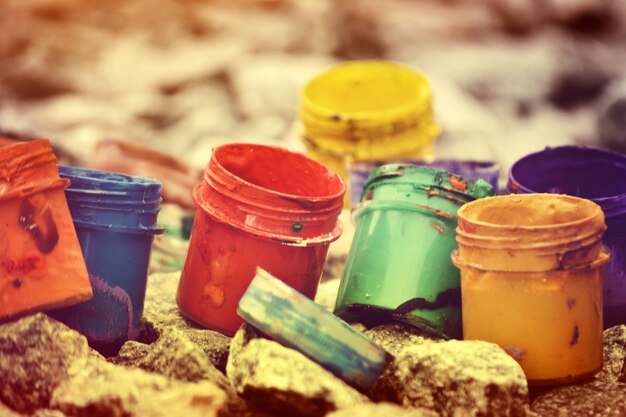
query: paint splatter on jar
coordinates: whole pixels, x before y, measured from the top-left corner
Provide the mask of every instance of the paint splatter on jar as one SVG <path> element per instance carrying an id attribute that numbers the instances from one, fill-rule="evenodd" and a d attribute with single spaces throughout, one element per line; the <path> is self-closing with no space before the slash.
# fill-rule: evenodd
<path id="1" fill-rule="evenodd" d="M 215 148 L 205 171 L 204 180 L 194 188 L 194 199 L 197 209 L 191 235 L 190 246 L 182 273 L 177 295 L 177 302 L 182 312 L 197 323 L 232 336 L 244 321 L 236 313 L 238 303 L 254 276 L 258 266 L 281 278 L 289 285 L 309 297 L 314 298 L 324 265 L 329 244 L 340 236 L 343 227 L 337 218 L 342 211 L 345 186 L 340 176 L 324 165 L 301 154 L 276 147 L 251 144 L 228 144 Z"/>
<path id="2" fill-rule="evenodd" d="M 92 290 L 83 258 L 63 189 L 68 186 L 69 181 L 59 177 L 58 162 L 47 139 L 3 146 L 0 155 L 0 321 L 25 314 L 78 303 L 92 298 Z"/>
<path id="3" fill-rule="evenodd" d="M 600 239 L 606 229 L 603 212 L 598 205 L 588 200 L 564 195 L 546 194 L 527 194 L 492 197 L 475 201 L 464 206 L 458 212 L 457 239 L 459 246 L 452 256 L 453 262 L 461 271 L 461 280 L 464 338 L 490 341 L 498 344 L 520 363 L 530 384 L 539 385 L 571 382 L 591 377 L 601 368 L 603 360 L 602 295 L 602 268 L 610 256 Z"/>
<path id="4" fill-rule="evenodd" d="M 461 300 L 459 272 L 450 262 L 450 255 L 455 246 L 456 211 L 464 204 L 478 198 L 493 195 L 493 188 L 483 180 L 473 181 L 438 169 L 400 164 L 390 164 L 374 169 L 364 188 L 362 202 L 352 211 L 356 230 L 340 286 L 334 313 L 349 321 L 367 322 L 383 319 L 399 320 L 446 338 L 461 338 Z"/>

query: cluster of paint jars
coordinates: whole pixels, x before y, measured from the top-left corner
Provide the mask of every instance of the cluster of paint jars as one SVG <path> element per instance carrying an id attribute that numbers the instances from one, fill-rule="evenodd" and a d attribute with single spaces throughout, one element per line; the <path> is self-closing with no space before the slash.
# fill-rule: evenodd
<path id="1" fill-rule="evenodd" d="M 12 318 L 35 311 L 44 310 L 87 336 L 91 345 L 106 353 L 117 350 L 123 342 L 137 334 L 143 309 L 149 258 L 153 236 L 163 231 L 155 225 L 161 202 L 161 185 L 156 181 L 84 168 L 60 167 L 48 140 L 37 140 L 1 147 L 0 201 L 3 215 L 0 261 L 0 319 Z"/>
<path id="2" fill-rule="evenodd" d="M 339 65 L 313 79 L 303 88 L 300 115 L 303 139 L 310 157 L 276 147 L 250 144 L 227 144 L 215 148 L 200 183 L 192 190 L 196 215 L 176 298 L 182 313 L 201 325 L 232 336 L 243 322 L 236 310 L 259 267 L 310 298 L 314 297 L 330 245 L 343 231 L 338 217 L 347 202 L 344 180 L 350 178 L 352 215 L 356 231 L 341 281 L 335 308 L 336 315 L 352 321 L 403 321 L 444 338 L 480 339 L 497 343 L 520 363 L 531 383 L 545 384 L 576 380 L 593 375 L 602 365 L 602 328 L 626 321 L 626 156 L 594 148 L 560 147 L 528 155 L 511 168 L 507 189 L 514 194 L 494 197 L 500 167 L 493 163 L 423 160 L 431 155 L 439 129 L 433 119 L 430 85 L 421 74 L 395 63 L 357 62 Z M 154 236 L 162 232 L 156 221 L 161 202 L 161 185 L 153 180 L 75 167 L 59 167 L 47 140 L 4 146 L 0 155 L 0 203 L 3 207 L 0 240 L 0 320 L 43 309 L 86 335 L 92 345 L 103 351 L 114 350 L 137 335 L 143 308 L 150 251 Z M 378 160 L 404 160 L 387 165 Z"/>

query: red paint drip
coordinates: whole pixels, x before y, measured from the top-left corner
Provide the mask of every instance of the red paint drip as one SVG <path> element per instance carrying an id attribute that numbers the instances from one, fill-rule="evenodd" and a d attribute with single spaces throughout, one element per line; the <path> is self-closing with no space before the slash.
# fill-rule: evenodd
<path id="1" fill-rule="evenodd" d="M 453 187 L 462 191 L 465 191 L 467 187 L 467 183 L 466 182 L 462 177 L 458 177 L 453 175 L 450 175 L 450 182 Z"/>

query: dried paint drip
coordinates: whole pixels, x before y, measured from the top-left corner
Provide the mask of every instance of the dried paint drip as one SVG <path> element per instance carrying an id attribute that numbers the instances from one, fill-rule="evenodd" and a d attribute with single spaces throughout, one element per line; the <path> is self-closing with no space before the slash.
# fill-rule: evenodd
<path id="1" fill-rule="evenodd" d="M 444 338 L 461 338 L 461 305 L 459 274 L 450 261 L 450 255 L 455 246 L 456 213 L 460 205 L 494 193 L 492 187 L 482 180 L 474 181 L 431 168 L 399 164 L 388 164 L 373 170 L 363 192 L 363 200 L 352 213 L 357 227 L 340 286 L 335 309 L 336 314 L 347 320 L 360 322 L 365 314 L 368 319 L 376 312 L 386 315 L 392 319 L 405 322 Z M 407 282 L 401 286 L 397 285 L 397 277 L 402 277 Z"/>
<path id="2" fill-rule="evenodd" d="M 49 207 L 46 207 L 42 210 L 35 207 L 28 198 L 24 198 L 20 207 L 19 218 L 19 222 L 23 229 L 31 235 L 39 251 L 44 254 L 50 253 L 58 243 L 59 239 L 59 235 L 56 224 L 53 218 Z"/>
<path id="3" fill-rule="evenodd" d="M 310 297 L 314 297 L 321 274 L 329 244 L 340 236 L 343 229 L 338 217 L 342 209 L 345 186 L 339 176 L 323 165 L 300 154 L 276 147 L 248 144 L 230 144 L 215 148 L 205 171 L 204 180 L 194 188 L 194 198 L 197 208 L 189 250 L 177 292 L 177 303 L 184 314 L 201 325 L 230 335 L 234 334 L 243 322 L 236 312 L 238 302 L 254 276 L 257 266 L 262 266 L 272 273 L 285 278 L 288 284 Z"/>
<path id="4" fill-rule="evenodd" d="M 430 301 L 422 297 L 419 297 L 408 300 L 396 308 L 395 311 L 401 314 L 410 312 L 417 309 L 428 310 L 436 310 L 448 307 L 454 307 L 461 308 L 461 292 L 460 288 L 451 288 L 439 293 L 438 293 L 434 301 Z"/>
<path id="5" fill-rule="evenodd" d="M 461 282 L 464 338 L 496 342 L 519 361 L 530 383 L 537 385 L 577 381 L 593 376 L 602 366 L 603 354 L 601 308 L 602 304 L 601 271 L 609 256 L 601 241 L 605 226 L 603 213 L 599 206 L 588 200 L 562 195 L 540 194 L 502 196 L 483 199 L 465 205 L 458 211 L 459 223 L 457 231 L 458 250 L 453 253 L 453 262 L 461 269 Z"/>
<path id="6" fill-rule="evenodd" d="M 94 299 L 78 305 L 58 310 L 54 313 L 55 317 L 86 336 L 91 346 L 108 355 L 114 354 L 124 342 L 138 333 L 143 307 L 151 248 L 154 236 L 164 231 L 156 223 L 161 201 L 161 184 L 153 180 L 76 167 L 61 167 L 61 175 L 72 180 L 71 185 L 66 192 L 68 203 L 86 264 L 90 274 L 94 291 Z"/>

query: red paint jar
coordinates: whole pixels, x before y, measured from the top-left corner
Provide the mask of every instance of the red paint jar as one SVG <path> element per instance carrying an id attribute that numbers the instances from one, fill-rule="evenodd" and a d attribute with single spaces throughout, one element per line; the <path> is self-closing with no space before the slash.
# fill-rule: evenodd
<path id="1" fill-rule="evenodd" d="M 194 201 L 198 209 L 193 226 L 189 250 L 177 292 L 177 303 L 184 314 L 200 324 L 228 335 L 233 335 L 243 322 L 236 312 L 237 306 L 259 266 L 310 298 L 314 297 L 324 264 L 329 244 L 340 236 L 343 228 L 338 218 L 343 206 L 343 198 L 346 188 L 340 176 L 322 164 L 303 155 L 275 147 L 251 144 L 229 144 L 215 148 L 204 175 L 204 181 L 194 188 Z"/>

